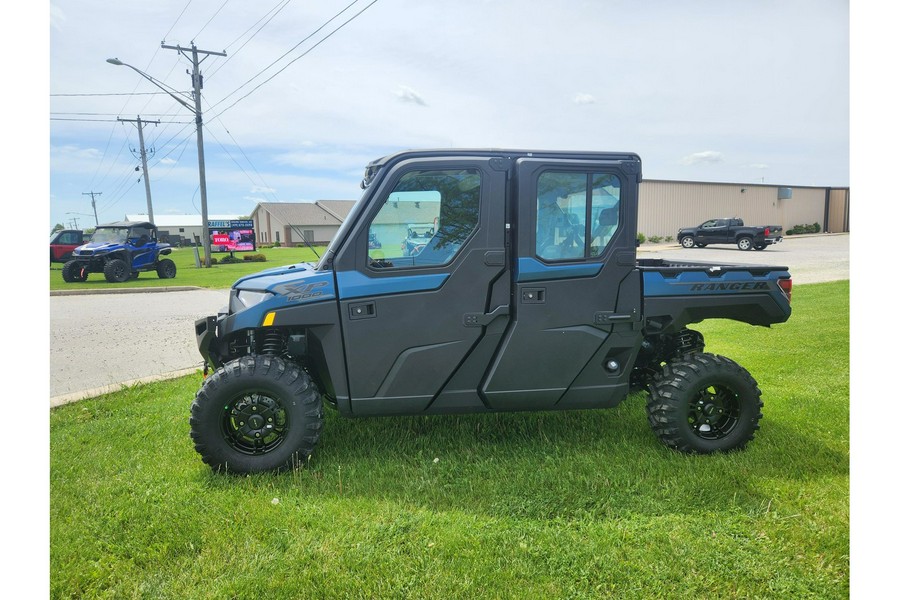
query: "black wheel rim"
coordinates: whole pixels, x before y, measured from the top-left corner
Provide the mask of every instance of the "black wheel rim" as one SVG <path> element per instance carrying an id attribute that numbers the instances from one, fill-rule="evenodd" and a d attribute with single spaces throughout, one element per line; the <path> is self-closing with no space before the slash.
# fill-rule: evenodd
<path id="1" fill-rule="evenodd" d="M 112 269 L 113 278 L 118 281 L 122 281 L 128 278 L 128 274 L 124 265 L 125 264 L 115 264 Z"/>
<path id="2" fill-rule="evenodd" d="M 255 393 L 238 397 L 223 408 L 222 429 L 225 440 L 235 450 L 246 455 L 261 455 L 272 451 L 282 444 L 288 432 L 289 426 L 287 412 L 278 397 Z"/>
<path id="3" fill-rule="evenodd" d="M 736 428 L 740 415 L 740 403 L 737 394 L 727 386 L 719 385 L 711 385 L 702 389 L 688 406 L 688 423 L 695 436 L 707 440 L 719 440 L 730 434 Z"/>

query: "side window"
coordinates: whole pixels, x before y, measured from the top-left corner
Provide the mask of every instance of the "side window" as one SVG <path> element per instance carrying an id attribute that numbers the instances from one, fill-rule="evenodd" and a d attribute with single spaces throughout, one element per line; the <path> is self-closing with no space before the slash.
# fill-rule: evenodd
<path id="1" fill-rule="evenodd" d="M 714 228 L 718 225 L 716 220 L 711 220 L 706 222 L 700 227 L 704 229 L 709 229 Z"/>
<path id="2" fill-rule="evenodd" d="M 143 245 L 152 239 L 152 229 L 141 227 L 133 227 L 129 234 L 129 241 L 138 245 Z"/>
<path id="3" fill-rule="evenodd" d="M 414 171 L 406 174 L 398 181 L 368 229 L 368 256 L 370 266 L 377 268 L 396 268 L 445 265 L 451 261 L 463 244 L 475 231 L 478 220 L 482 181 L 481 173 L 475 169 Z"/>
<path id="4" fill-rule="evenodd" d="M 619 227 L 620 180 L 612 174 L 546 171 L 538 177 L 536 232 L 536 256 L 546 260 L 568 260 L 600 256 Z"/>

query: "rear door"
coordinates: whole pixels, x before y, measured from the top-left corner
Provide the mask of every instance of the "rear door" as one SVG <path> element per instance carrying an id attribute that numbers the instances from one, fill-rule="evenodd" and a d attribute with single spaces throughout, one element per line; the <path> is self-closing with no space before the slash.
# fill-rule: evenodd
<path id="1" fill-rule="evenodd" d="M 510 286 L 505 244 L 507 161 L 484 157 L 411 158 L 395 165 L 374 192 L 374 200 L 365 207 L 347 245 L 342 248 L 334 260 L 352 409 L 355 414 L 407 414 L 429 411 L 479 410 L 484 408 L 477 389 L 508 319 Z"/>
<path id="2" fill-rule="evenodd" d="M 640 339 L 640 278 L 636 268 L 636 203 L 641 164 L 636 160 L 585 161 L 522 158 L 517 161 L 516 224 L 512 320 L 482 385 L 484 399 L 492 409 L 519 410 L 608 406 L 618 403 L 629 392 L 628 376 Z"/>

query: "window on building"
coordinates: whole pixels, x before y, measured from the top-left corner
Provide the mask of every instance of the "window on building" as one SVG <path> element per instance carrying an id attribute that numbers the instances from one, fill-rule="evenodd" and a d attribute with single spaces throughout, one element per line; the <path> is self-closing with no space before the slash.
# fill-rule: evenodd
<path id="1" fill-rule="evenodd" d="M 536 256 L 548 261 L 588 258 L 601 255 L 619 226 L 620 180 L 615 175 L 598 173 L 546 171 L 538 177 L 536 230 Z"/>

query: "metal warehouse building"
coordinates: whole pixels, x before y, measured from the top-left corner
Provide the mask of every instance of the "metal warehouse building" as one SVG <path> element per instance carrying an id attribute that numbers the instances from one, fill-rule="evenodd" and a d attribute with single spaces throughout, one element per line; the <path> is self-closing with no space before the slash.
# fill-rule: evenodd
<path id="1" fill-rule="evenodd" d="M 818 223 L 825 232 L 840 233 L 849 231 L 849 188 L 813 187 L 758 184 L 713 183 L 644 179 L 639 188 L 638 230 L 648 238 L 656 236 L 663 238 L 676 235 L 679 228 L 695 226 L 711 218 L 742 218 L 747 225 L 782 225 L 786 231 L 794 226 Z"/>

